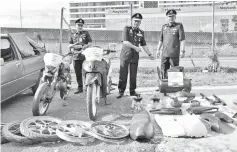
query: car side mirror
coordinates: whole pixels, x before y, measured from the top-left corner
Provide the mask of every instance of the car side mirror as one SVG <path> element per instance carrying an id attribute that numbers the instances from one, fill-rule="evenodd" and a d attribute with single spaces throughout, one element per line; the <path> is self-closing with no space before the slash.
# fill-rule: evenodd
<path id="1" fill-rule="evenodd" d="M 2 58 L 0 58 L 1 66 L 5 65 L 4 64 L 4 59 Z"/>

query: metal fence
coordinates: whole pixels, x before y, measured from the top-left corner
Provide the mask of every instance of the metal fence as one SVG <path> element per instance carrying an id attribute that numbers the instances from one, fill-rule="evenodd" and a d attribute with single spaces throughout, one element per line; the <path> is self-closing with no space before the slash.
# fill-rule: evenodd
<path id="1" fill-rule="evenodd" d="M 213 18 L 212 6 L 202 6 L 192 7 L 193 11 L 191 8 L 186 9 L 191 13 L 184 13 L 181 11 L 179 11 L 180 7 L 172 6 L 174 7 L 152 8 L 155 3 L 146 3 L 147 8 L 139 9 L 132 9 L 131 14 L 124 18 L 120 17 L 106 20 L 107 24 L 107 30 L 101 32 L 101 31 L 90 30 L 93 40 L 94 45 L 108 46 L 110 42 L 111 43 L 117 43 L 117 49 L 120 50 L 121 46 L 121 34 L 124 26 L 131 24 L 130 19 L 131 15 L 138 12 L 142 14 L 143 18 L 141 26 L 141 29 L 145 31 L 145 37 L 149 48 L 151 52 L 155 53 L 156 51 L 162 25 L 166 23 L 165 13 L 168 9 L 172 8 L 177 9 L 178 14 L 177 15 L 176 21 L 182 23 L 184 27 L 186 39 L 186 55 L 188 56 L 192 55 L 194 57 L 203 57 L 207 56 L 213 51 L 212 47 L 214 47 L 214 50 L 218 51 L 220 56 L 237 56 L 237 9 L 235 8 L 236 13 L 226 12 L 220 9 L 220 7 L 225 7 L 227 8 L 233 4 L 228 4 L 214 3 L 214 23 Z M 163 14 L 156 10 L 159 9 L 163 11 Z M 142 52 L 141 56 L 146 56 L 146 54 Z M 199 9 L 203 9 L 203 12 L 199 11 Z"/>
<path id="2" fill-rule="evenodd" d="M 97 45 L 103 48 L 107 48 L 109 47 L 118 51 L 117 56 L 119 56 L 122 44 L 121 40 L 123 28 L 127 25 L 131 25 L 131 14 L 138 12 L 142 14 L 143 18 L 141 26 L 141 29 L 145 31 L 145 37 L 148 46 L 151 52 L 156 53 L 157 46 L 160 36 L 160 32 L 162 25 L 166 23 L 165 11 L 169 8 L 173 8 L 174 7 L 156 8 L 152 8 L 154 4 L 152 3 L 146 3 L 145 7 L 149 7 L 151 8 L 136 9 L 128 10 L 129 14 L 121 15 L 122 16 L 117 15 L 114 19 L 106 19 L 106 30 L 94 29 L 88 29 L 93 41 L 93 45 Z M 183 13 L 178 10 L 176 21 L 182 23 L 184 27 L 186 39 L 186 56 L 192 55 L 194 57 L 203 57 L 212 51 L 212 31 L 213 27 L 212 20 L 212 15 L 211 6 L 207 7 L 209 10 L 205 13 L 196 12 L 199 8 L 204 10 L 204 7 L 191 7 L 194 9 L 192 13 Z M 237 10 L 236 14 L 226 13 L 228 15 L 221 15 L 220 10 L 216 10 L 216 14 L 214 14 L 214 48 L 220 52 L 220 56 L 237 56 Z M 27 35 L 35 40 L 34 32 L 40 33 L 42 37 L 46 43 L 46 47 L 53 52 L 59 52 L 59 45 L 60 29 L 48 29 L 26 28 L 2 28 L 1 31 L 3 33 L 26 32 Z M 69 30 L 63 30 L 62 37 L 62 48 L 63 52 L 67 52 L 68 38 L 70 34 Z M 139 57 L 147 57 L 146 53 L 142 52 Z M 68 28 L 66 24 L 63 24 L 64 28 Z M 215 4 L 217 8 L 221 4 L 216 4 Z M 158 13 L 156 13 L 160 10 L 163 10 Z"/>

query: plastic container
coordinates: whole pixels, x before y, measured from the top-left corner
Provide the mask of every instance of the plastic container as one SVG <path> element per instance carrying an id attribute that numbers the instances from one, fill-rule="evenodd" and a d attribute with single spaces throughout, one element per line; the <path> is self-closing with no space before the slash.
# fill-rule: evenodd
<path id="1" fill-rule="evenodd" d="M 52 53 L 46 53 L 44 56 L 44 60 L 45 66 L 49 66 L 56 67 L 57 68 L 62 62 L 63 57 L 60 55 Z"/>
<path id="2" fill-rule="evenodd" d="M 92 48 L 88 48 L 83 51 L 82 54 L 85 55 L 86 61 L 97 61 L 95 60 L 100 61 L 103 59 L 103 49 L 96 47 L 90 47 Z"/>

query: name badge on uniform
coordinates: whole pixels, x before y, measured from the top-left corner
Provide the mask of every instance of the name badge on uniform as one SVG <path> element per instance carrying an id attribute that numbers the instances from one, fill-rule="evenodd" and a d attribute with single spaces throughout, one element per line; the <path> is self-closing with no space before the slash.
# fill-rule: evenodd
<path id="1" fill-rule="evenodd" d="M 173 29 L 173 35 L 175 35 L 177 33 L 178 29 L 174 28 L 176 29 Z"/>

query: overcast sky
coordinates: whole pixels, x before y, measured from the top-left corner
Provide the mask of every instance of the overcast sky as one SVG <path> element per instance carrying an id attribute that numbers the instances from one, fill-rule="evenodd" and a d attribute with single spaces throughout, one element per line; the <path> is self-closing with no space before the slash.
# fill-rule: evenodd
<path id="1" fill-rule="evenodd" d="M 65 17 L 68 18 L 68 12 L 69 0 L 21 0 L 22 23 L 23 28 L 60 28 L 60 11 L 62 7 L 64 7 L 68 10 L 65 11 Z M 19 27 L 21 26 L 20 21 L 20 0 L 1 0 L 0 3 L 0 27 Z M 65 23 L 64 26 L 66 26 Z"/>

